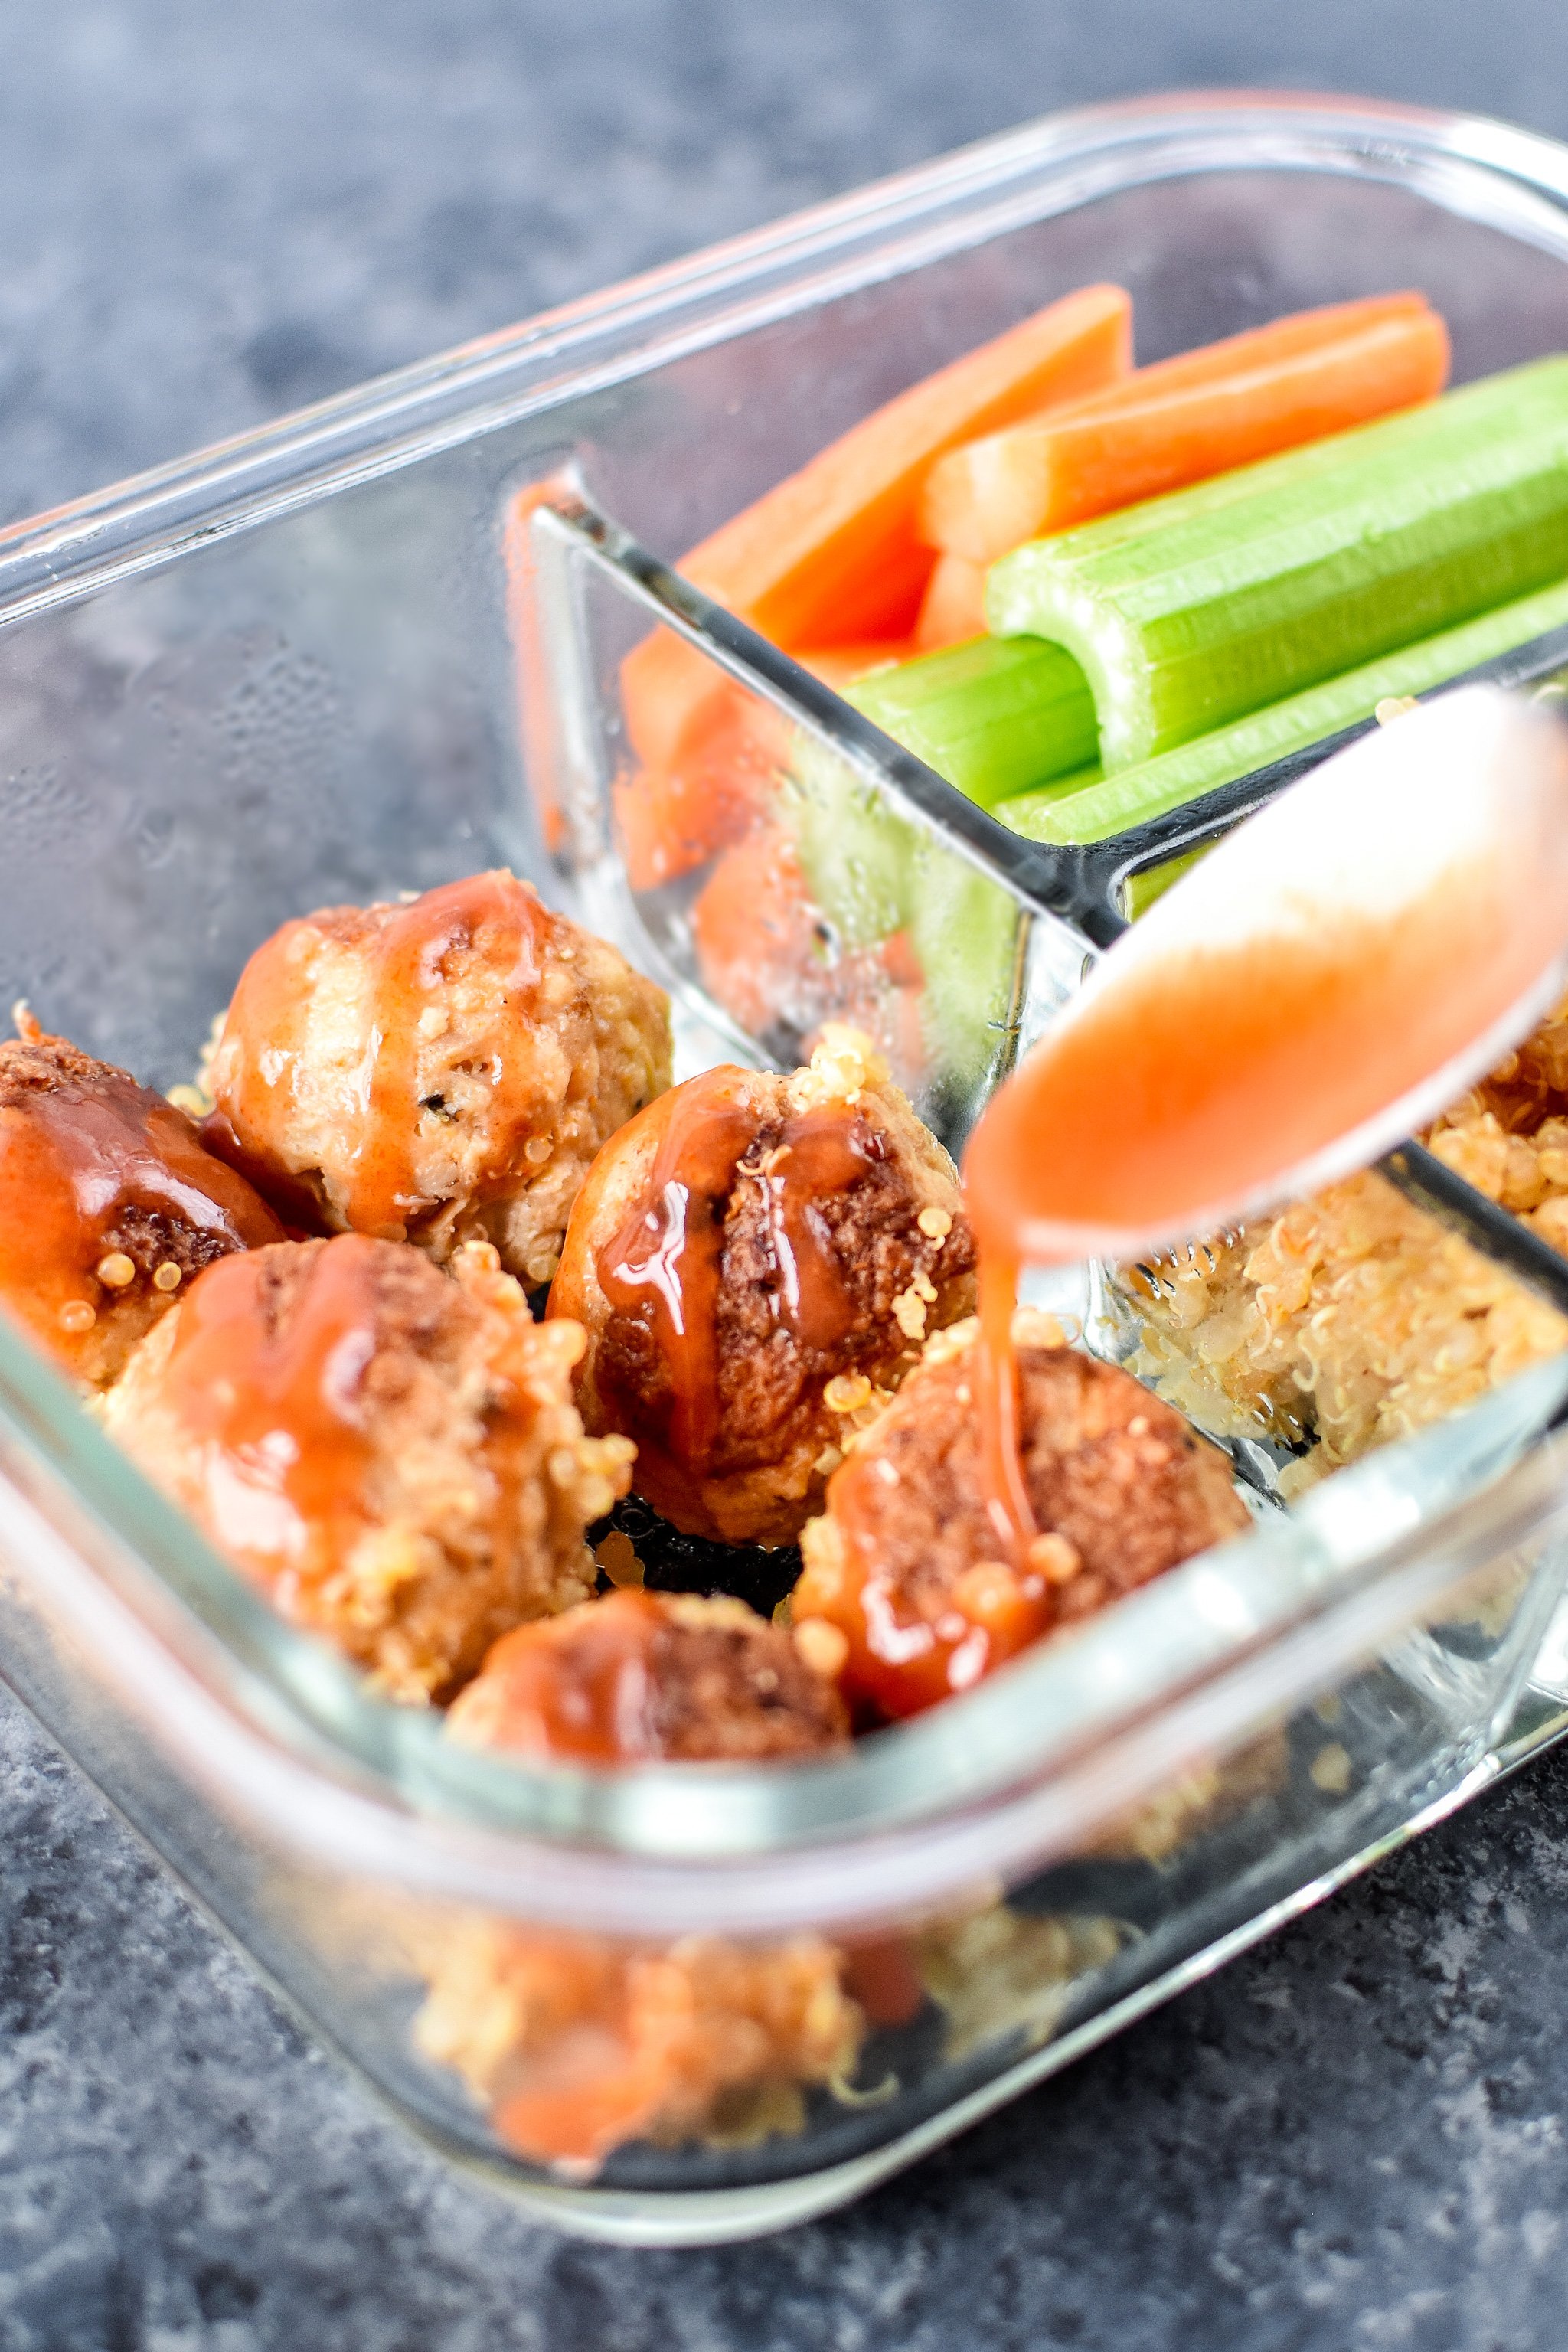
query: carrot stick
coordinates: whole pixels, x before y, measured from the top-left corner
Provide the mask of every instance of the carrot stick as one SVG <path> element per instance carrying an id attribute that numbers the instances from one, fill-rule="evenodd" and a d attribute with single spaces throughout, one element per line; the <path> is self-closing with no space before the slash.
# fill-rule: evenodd
<path id="1" fill-rule="evenodd" d="M 727 679 L 721 695 L 705 710 L 705 726 L 689 730 L 669 764 L 644 769 L 616 780 L 612 789 L 614 813 L 627 877 L 634 891 L 653 889 L 702 866 L 715 852 L 743 838 L 768 801 L 788 734 L 781 715 Z"/>
<path id="2" fill-rule="evenodd" d="M 718 857 L 691 909 L 692 936 L 703 984 L 753 1037 L 763 1038 L 783 1021 L 805 1033 L 830 1017 L 848 1021 L 864 1029 L 890 1057 L 905 1084 L 920 1071 L 924 1056 L 919 1013 L 923 977 L 906 930 L 824 963 L 820 943 L 822 917 L 802 867 L 795 841 L 784 828 L 765 823 Z"/>
<path id="3" fill-rule="evenodd" d="M 691 927 L 700 976 L 711 993 L 754 1035 L 766 1032 L 812 965 L 816 909 L 791 837 L 780 827 L 767 825 L 723 853 L 693 905 Z"/>
<path id="4" fill-rule="evenodd" d="M 623 857 L 632 888 L 643 891 L 677 879 L 747 835 L 759 814 L 766 810 L 787 745 L 789 729 L 780 714 L 674 633 L 661 630 L 637 648 L 649 690 L 638 702 L 635 725 L 627 709 L 627 730 L 643 767 L 616 781 L 612 795 Z M 837 690 L 876 669 L 901 663 L 910 651 L 906 642 L 874 642 L 797 653 L 800 664 Z"/>
<path id="5" fill-rule="evenodd" d="M 920 527 L 932 547 L 984 564 L 1025 542 L 1436 396 L 1447 378 L 1449 342 L 1443 321 L 1417 294 L 1405 293 L 1300 314 L 1142 370 L 1099 395 L 974 440 L 936 462 L 926 478 Z"/>
<path id="6" fill-rule="evenodd" d="M 621 667 L 622 709 L 626 730 L 637 760 L 648 768 L 671 764 L 685 747 L 718 724 L 725 705 L 742 691 L 728 675 L 693 644 L 662 627 L 637 643 Z"/>
<path id="7" fill-rule="evenodd" d="M 920 490 L 933 457 L 968 438 L 1059 401 L 1074 401 L 1125 374 L 1131 362 L 1131 301 L 1121 289 L 1096 285 L 1067 297 L 894 397 L 689 553 L 680 567 L 689 577 L 785 648 L 815 647 L 807 662 L 820 664 L 824 646 L 862 651 L 864 640 L 899 640 L 889 657 L 904 654 L 935 559 L 915 532 Z M 744 710 L 748 698 L 694 647 L 667 631 L 657 631 L 630 652 L 620 668 L 624 725 L 643 774 L 617 786 L 616 802 L 634 887 L 672 880 L 743 835 L 768 756 Z"/>
<path id="8" fill-rule="evenodd" d="M 928 585 L 916 626 L 914 642 L 917 652 L 936 650 L 964 642 L 986 631 L 984 601 L 986 567 L 959 554 L 944 553 L 939 557 Z"/>
<path id="9" fill-rule="evenodd" d="M 1131 362 L 1131 300 L 1122 289 L 1099 284 L 1073 293 L 909 388 L 844 434 L 802 467 L 689 552 L 679 568 L 689 577 L 785 648 L 910 634 L 931 562 L 916 534 L 917 509 L 926 471 L 945 450 L 1058 403 L 1079 400 L 1125 375 Z"/>

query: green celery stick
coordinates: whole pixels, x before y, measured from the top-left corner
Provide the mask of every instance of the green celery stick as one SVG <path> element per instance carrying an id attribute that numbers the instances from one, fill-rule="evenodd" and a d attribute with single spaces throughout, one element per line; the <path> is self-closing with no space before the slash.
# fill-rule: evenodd
<path id="1" fill-rule="evenodd" d="M 987 587 L 987 618 L 997 634 L 1032 633 L 1066 647 L 1084 667 L 1099 714 L 1102 763 L 1110 778 L 1321 681 L 1523 595 L 1568 573 L 1568 358 L 1558 357 L 1494 375 L 1440 399 L 1017 550 L 991 569 Z"/>
<path id="2" fill-rule="evenodd" d="M 1094 704 L 1081 668 L 1061 647 L 1033 635 L 1017 638 L 983 636 L 875 673 L 844 690 L 847 700 L 983 808 L 1087 766 L 1098 757 L 1098 735 Z"/>
<path id="3" fill-rule="evenodd" d="M 1205 855 L 1212 845 L 1206 843 L 1161 864 L 1130 876 L 1122 891 L 1123 910 L 1130 920 L 1135 921 Z"/>
<path id="4" fill-rule="evenodd" d="M 910 870 L 909 931 L 925 982 L 921 1008 L 922 1030 L 934 1071 L 968 1087 L 994 1063 L 1010 1005 L 1019 909 L 1009 892 L 928 835 L 921 844 Z"/>
<path id="5" fill-rule="evenodd" d="M 1094 708 L 1080 669 L 1061 649 L 1033 637 L 1010 641 L 986 637 L 877 671 L 846 689 L 847 700 L 984 806 L 1031 787 L 1074 791 L 1099 776 Z M 910 879 L 917 834 L 842 762 L 803 734 L 793 747 L 779 803 L 816 901 L 848 949 L 868 946 L 901 929 L 931 899 L 920 926 L 930 942 L 942 928 L 933 907 L 948 905 L 952 893 Z"/>
<path id="6" fill-rule="evenodd" d="M 924 978 L 921 1017 L 933 1076 L 970 1086 L 991 1066 L 1008 1010 L 1018 908 L 1008 893 L 934 837 L 900 816 L 833 754 L 803 735 L 795 745 L 777 806 L 793 836 L 813 898 L 847 950 L 865 949 L 907 929 Z"/>
<path id="7" fill-rule="evenodd" d="M 908 919 L 910 862 L 915 849 L 915 831 L 841 760 L 815 740 L 801 734 L 795 740 L 778 798 L 778 810 L 793 836 L 813 897 L 848 950 L 872 946 L 903 928 Z"/>
<path id="8" fill-rule="evenodd" d="M 1076 789 L 1038 792 L 1009 800 L 993 814 L 1029 839 L 1061 845 L 1107 840 L 1371 716 L 1384 699 L 1426 692 L 1443 682 L 1568 623 L 1568 579 L 1306 690 L 1142 764 Z"/>

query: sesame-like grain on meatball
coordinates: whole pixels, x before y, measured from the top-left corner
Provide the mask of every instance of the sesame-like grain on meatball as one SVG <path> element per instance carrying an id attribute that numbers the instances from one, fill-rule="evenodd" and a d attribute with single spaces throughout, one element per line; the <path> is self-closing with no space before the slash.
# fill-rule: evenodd
<path id="1" fill-rule="evenodd" d="M 205 1151 L 189 1118 L 123 1070 L 86 1055 L 63 1038 L 49 1035 L 19 1006 L 20 1037 L 0 1045 L 0 1297 L 37 1340 L 89 1389 L 103 1389 L 118 1377 L 132 1348 L 201 1269 L 232 1253 L 283 1240 L 283 1229 L 268 1205 L 236 1171 Z"/>
<path id="2" fill-rule="evenodd" d="M 923 1360 L 828 1486 L 826 1512 L 803 1531 L 804 1570 L 791 1599 L 798 1639 L 822 1665 L 834 1661 L 850 1709 L 864 1720 L 909 1716 L 972 1684 L 1040 1637 L 1081 1619 L 1250 1523 L 1225 1456 L 1125 1372 L 1059 1343 L 1054 1325 L 1024 1313 L 1016 1325 L 1021 1469 L 1038 1532 L 1023 1564 L 1005 1562 L 984 1507 L 977 1412 L 976 1326 L 961 1326 L 938 1336 Z"/>
<path id="3" fill-rule="evenodd" d="M 306 1199 L 325 1228 L 410 1241 L 441 1263 L 466 1239 L 489 1240 L 509 1272 L 534 1286 L 551 1279 L 573 1202 L 599 1145 L 669 1083 L 668 1001 L 608 945 L 543 906 L 532 887 L 500 869 L 451 883 L 405 904 L 330 908 L 286 924 L 254 953 L 242 973 L 208 1066 L 215 1145 L 285 1204 Z"/>
<path id="4" fill-rule="evenodd" d="M 583 1532 L 624 1490 L 630 1448 L 624 1441 L 586 1439 L 571 1396 L 571 1373 L 584 1340 L 571 1323 L 540 1326 L 489 1244 L 471 1244 L 454 1259 L 452 1279 L 403 1244 L 342 1236 L 259 1250 L 214 1265 L 139 1348 L 105 1409 L 110 1432 L 293 1621 L 335 1643 L 390 1696 L 411 1703 L 448 1698 L 479 1667 L 491 1643 L 517 1623 L 581 1601 L 594 1587 L 595 1569 Z"/>
<path id="5" fill-rule="evenodd" d="M 519 1627 L 494 1646 L 478 1677 L 461 1693 L 447 1719 L 450 1735 L 470 1745 L 604 1765 L 660 1759 L 751 1761 L 810 1755 L 847 1740 L 847 1718 L 836 1686 L 815 1672 L 784 1631 L 735 1599 L 626 1590 L 595 1600 L 548 1621 Z"/>
<path id="6" fill-rule="evenodd" d="M 952 1163 L 858 1032 L 830 1026 L 808 1066 L 786 1076 L 721 1066 L 672 1091 L 616 1136 L 600 1155 L 574 1212 L 550 1308 L 581 1321 L 590 1335 L 578 1388 L 588 1428 L 621 1431 L 637 1442 L 637 1491 L 682 1531 L 733 1542 L 787 1543 L 813 1511 L 855 1422 L 915 1363 L 923 1335 L 971 1311 L 974 1252 Z"/>

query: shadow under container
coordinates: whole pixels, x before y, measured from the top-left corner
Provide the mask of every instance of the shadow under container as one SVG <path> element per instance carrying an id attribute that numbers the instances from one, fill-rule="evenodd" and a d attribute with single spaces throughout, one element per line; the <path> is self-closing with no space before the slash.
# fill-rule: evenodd
<path id="1" fill-rule="evenodd" d="M 1568 1568 L 1568 1358 L 1552 1357 L 1449 1422 L 1338 1472 L 1287 1513 L 1259 1491 L 1257 1526 L 944 1706 L 811 1767 L 648 1769 L 616 1776 L 513 1765 L 448 1743 L 436 1717 L 377 1703 L 338 1659 L 280 1623 L 140 1478 L 20 1339 L 0 1332 L 0 1670 L 301 2013 L 417 2130 L 567 2230 L 637 2243 L 699 2242 L 765 2231 L 843 2202 L 1207 1969 L 1556 1735 L 1568 1701 L 1552 1624 Z M 864 1007 L 780 993 L 749 1024 L 704 986 L 692 915 L 704 873 L 636 888 L 615 829 L 619 663 L 660 615 L 858 794 L 868 899 L 888 821 L 913 838 L 930 933 L 979 944 L 965 981 L 889 1033 L 922 1108 L 956 1143 L 1012 1055 L 1077 982 L 1096 927 L 1019 843 L 743 630 L 701 610 L 637 544 L 674 554 L 900 386 L 1078 283 L 1113 277 L 1132 290 L 1143 360 L 1307 304 L 1417 283 L 1450 319 L 1461 378 L 1568 345 L 1568 153 L 1501 128 L 1340 102 L 1222 97 L 1106 110 L 1026 129 L 0 538 L 0 979 L 50 1026 L 165 1085 L 185 1077 L 249 948 L 289 914 L 397 892 L 505 860 L 625 944 L 677 994 L 684 1063 L 793 1055 L 816 1021 Z M 815 940 L 814 987 L 859 952 L 854 894 Z M 1102 1286 L 1088 1273 L 1073 1306 L 1097 1345 L 1116 1344 Z M 872 989 L 909 992 L 885 959 Z"/>

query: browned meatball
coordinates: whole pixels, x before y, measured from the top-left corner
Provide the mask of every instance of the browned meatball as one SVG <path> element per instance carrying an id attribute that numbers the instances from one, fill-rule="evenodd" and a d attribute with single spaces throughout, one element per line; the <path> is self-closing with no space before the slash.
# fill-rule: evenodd
<path id="1" fill-rule="evenodd" d="M 428 1994 L 415 2023 L 415 2041 L 426 2057 L 458 2071 L 487 2110 L 498 2139 L 521 2156 L 581 2180 L 620 2144 L 647 2138 L 666 2147 L 712 2133 L 729 2145 L 803 2126 L 803 2088 L 852 2074 L 866 2021 L 848 1988 L 846 1955 L 820 1936 L 802 1933 L 783 1943 L 752 1944 L 700 1934 L 637 1946 L 481 1918 L 451 1927 L 446 1950 L 431 1964 Z"/>
<path id="2" fill-rule="evenodd" d="M 241 975 L 208 1067 L 218 1145 L 277 1199 L 314 1208 L 306 1222 L 414 1243 L 439 1263 L 471 1237 L 491 1241 L 508 1271 L 535 1285 L 550 1280 L 573 1202 L 599 1145 L 669 1083 L 668 1001 L 609 946 L 544 907 L 532 888 L 501 869 L 447 885 L 404 905 L 332 908 L 287 924 L 255 952 Z"/>
<path id="3" fill-rule="evenodd" d="M 731 1541 L 789 1542 L 815 1507 L 854 1421 L 915 1363 L 922 1336 L 968 1312 L 973 1301 L 973 1249 L 952 1164 L 858 1032 L 831 1028 L 809 1066 L 786 1077 L 723 1066 L 673 1090 L 615 1138 L 599 1156 L 573 1215 L 550 1308 L 581 1321 L 590 1335 L 579 1387 L 586 1425 L 635 1437 L 637 1490 L 682 1530 Z"/>
<path id="4" fill-rule="evenodd" d="M 20 1007 L 21 1038 L 0 1044 L 0 1297 L 36 1339 L 84 1383 L 100 1389 L 117 1378 L 133 1344 L 173 1304 L 189 1277 L 227 1254 L 282 1240 L 284 1231 L 271 1210 L 239 1175 L 205 1150 L 190 1120 L 165 1099 L 112 1065 L 98 1061 L 58 1036 L 46 1035 Z"/>
<path id="5" fill-rule="evenodd" d="M 521 1626 L 496 1644 L 478 1678 L 460 1695 L 447 1719 L 451 1734 L 468 1744 L 592 1762 L 618 1764 L 652 1759 L 751 1761 L 817 1753 L 847 1738 L 847 1718 L 837 1689 L 806 1664 L 787 1633 L 736 1600 L 624 1590 L 544 1622 Z"/>
<path id="6" fill-rule="evenodd" d="M 1124 1371 L 1047 1339 L 1039 1319 L 1023 1316 L 1016 1326 L 1020 1462 L 1038 1534 L 1022 1564 L 1003 1561 L 983 1496 L 973 1326 L 944 1333 L 829 1485 L 826 1512 L 803 1532 L 805 1568 L 792 1597 L 798 1638 L 817 1663 L 836 1665 L 846 1696 L 859 1714 L 894 1717 L 912 1714 L 972 1684 L 1047 1633 L 1083 1617 L 1250 1523 L 1224 1455 Z"/>
<path id="7" fill-rule="evenodd" d="M 403 1245 L 348 1236 L 268 1248 L 214 1265 L 137 1351 L 105 1410 L 108 1428 L 289 1618 L 332 1641 L 399 1700 L 444 1699 L 476 1672 L 492 1641 L 521 1621 L 567 1606 L 591 1591 L 595 1570 L 583 1532 L 625 1488 L 629 1445 L 585 1438 L 571 1396 L 571 1371 L 584 1342 L 572 1324 L 535 1325 L 519 1286 L 500 1273 L 493 1249 L 474 1244 L 454 1261 L 454 1280 Z"/>
<path id="8" fill-rule="evenodd" d="M 456 1924 L 431 1964 L 429 1991 L 415 2032 L 425 2054 L 458 2070 L 489 2109 L 497 2136 L 526 2158 L 583 2169 L 629 2138 L 679 2140 L 710 2130 L 797 2126 L 802 2088 L 852 2068 L 866 2025 L 847 1955 L 814 1934 L 752 1947 L 711 1936 L 639 1945 L 485 1919 Z M 623 1591 L 502 1639 L 447 1717 L 451 1735 L 470 1746 L 579 1763 L 624 1764 L 657 1759 L 754 1761 L 830 1753 L 846 1740 L 847 1718 L 836 1691 L 806 1665 L 785 1633 L 737 1601 Z"/>

